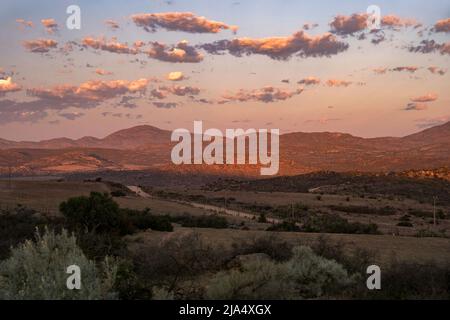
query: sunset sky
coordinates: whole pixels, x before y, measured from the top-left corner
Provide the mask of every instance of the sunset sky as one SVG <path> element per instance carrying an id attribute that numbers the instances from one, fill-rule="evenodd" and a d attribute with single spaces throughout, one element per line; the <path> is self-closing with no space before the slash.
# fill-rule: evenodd
<path id="1" fill-rule="evenodd" d="M 450 2 L 446 0 L 390 0 L 380 1 L 344 0 L 307 1 L 295 0 L 223 0 L 43 1 L 2 0 L 0 15 L 0 138 L 14 140 L 38 140 L 59 137 L 79 138 L 87 135 L 101 137 L 120 129 L 146 124 L 165 129 L 192 128 L 193 120 L 204 120 L 204 127 L 224 128 L 279 128 L 282 133 L 298 131 L 338 131 L 364 137 L 387 136 L 403 136 L 450 120 Z M 382 14 L 381 29 L 371 32 L 367 27 L 366 8 L 373 4 L 379 5 Z M 81 30 L 66 29 L 66 8 L 73 3 L 81 7 Z"/>

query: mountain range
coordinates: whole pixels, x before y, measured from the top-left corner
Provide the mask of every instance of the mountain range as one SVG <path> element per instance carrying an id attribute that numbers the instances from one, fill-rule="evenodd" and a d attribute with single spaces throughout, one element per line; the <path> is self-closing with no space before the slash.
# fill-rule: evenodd
<path id="1" fill-rule="evenodd" d="M 240 175 L 259 175 L 259 166 L 251 165 L 234 166 L 222 165 L 186 165 L 176 166 L 171 164 L 170 153 L 174 143 L 170 141 L 171 132 L 147 125 L 142 125 L 118 131 L 103 138 L 85 137 L 76 140 L 65 138 L 60 138 L 36 142 L 0 140 L 0 174 L 5 175 L 10 173 L 18 175 L 53 174 L 110 170 L 156 170 L 199 174 Z M 288 133 L 280 136 L 280 175 L 293 175 L 325 170 L 341 172 L 353 171 L 368 172 L 384 172 L 429 169 L 450 166 L 450 122 L 403 137 L 361 138 L 349 134 L 324 132 L 320 133 Z"/>

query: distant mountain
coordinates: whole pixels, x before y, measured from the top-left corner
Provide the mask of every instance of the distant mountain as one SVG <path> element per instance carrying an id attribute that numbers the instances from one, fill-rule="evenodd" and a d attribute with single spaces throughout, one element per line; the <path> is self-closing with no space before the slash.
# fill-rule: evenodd
<path id="1" fill-rule="evenodd" d="M 0 139 L 0 149 L 21 149 L 25 148 L 32 149 L 53 149 L 76 148 L 108 148 L 125 150 L 126 149 L 132 149 L 149 144 L 156 144 L 167 143 L 170 139 L 170 131 L 163 130 L 149 125 L 142 125 L 118 131 L 101 139 L 89 136 L 75 140 L 67 138 L 60 138 L 35 142 L 23 141 L 17 142 Z"/>
<path id="2" fill-rule="evenodd" d="M 203 165 L 199 166 L 189 165 L 176 166 L 171 163 L 170 156 L 171 149 L 174 144 L 170 140 L 171 132 L 150 126 L 138 126 L 132 128 L 121 130 L 102 138 L 86 137 L 76 140 L 61 138 L 37 142 L 17 142 L 0 139 L 0 174 L 7 174 L 10 168 L 14 174 L 45 174 L 110 170 L 158 170 L 166 172 L 180 172 L 195 175 L 208 174 L 259 176 L 259 166 L 252 165 L 238 166 L 219 165 L 215 166 Z M 353 172 L 382 172 L 416 170 L 424 170 L 450 166 L 450 122 L 404 137 L 361 138 L 341 133 L 288 133 L 280 136 L 280 175 L 294 175 L 320 171 Z"/>

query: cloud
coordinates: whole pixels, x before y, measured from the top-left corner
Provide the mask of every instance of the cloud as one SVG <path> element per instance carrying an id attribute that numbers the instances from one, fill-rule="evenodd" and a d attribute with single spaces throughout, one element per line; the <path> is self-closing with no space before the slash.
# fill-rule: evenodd
<path id="1" fill-rule="evenodd" d="M 441 32 L 450 33 L 450 18 L 448 18 L 446 19 L 440 20 L 436 22 L 433 28 L 433 31 L 436 32 Z"/>
<path id="2" fill-rule="evenodd" d="M 331 32 L 341 35 L 350 35 L 364 30 L 367 28 L 367 24 L 368 14 L 360 14 L 356 13 L 349 16 L 338 15 L 330 22 Z"/>
<path id="3" fill-rule="evenodd" d="M 171 102 L 166 103 L 162 102 L 153 102 L 153 105 L 158 108 L 162 108 L 167 109 L 175 108 L 179 105 L 177 103 Z"/>
<path id="4" fill-rule="evenodd" d="M 48 52 L 52 49 L 56 48 L 58 44 L 57 42 L 51 39 L 39 39 L 35 40 L 32 40 L 24 41 L 23 44 L 24 47 L 31 52 L 36 53 L 44 53 Z"/>
<path id="5" fill-rule="evenodd" d="M 441 76 L 446 74 L 447 71 L 441 68 L 439 68 L 435 66 L 431 66 L 427 69 L 433 74 L 437 74 L 441 75 Z"/>
<path id="6" fill-rule="evenodd" d="M 43 19 L 42 18 L 41 23 L 45 28 L 48 34 L 53 34 L 58 31 L 58 25 L 54 19 L 48 18 L 50 19 Z"/>
<path id="7" fill-rule="evenodd" d="M 47 112 L 43 110 L 47 106 L 41 102 L 43 101 L 18 102 L 12 100 L 7 99 L 3 100 L 0 100 L 0 125 L 9 123 L 14 122 L 36 122 L 48 116 Z"/>
<path id="8" fill-rule="evenodd" d="M 68 120 L 72 120 L 72 121 L 85 115 L 83 114 L 85 113 L 75 112 L 72 112 L 68 113 L 60 113 L 58 114 L 59 116 L 64 118 Z"/>
<path id="9" fill-rule="evenodd" d="M 420 103 L 428 102 L 432 102 L 437 100 L 438 99 L 438 95 L 435 93 L 428 93 L 428 94 L 421 96 L 413 98 L 411 98 L 411 101 L 414 102 L 422 102 Z"/>
<path id="10" fill-rule="evenodd" d="M 335 79 L 330 79 L 326 81 L 326 85 L 330 87 L 347 87 L 353 83 L 350 81 Z"/>
<path id="11" fill-rule="evenodd" d="M 309 85 L 317 85 L 321 83 L 321 80 L 315 77 L 307 77 L 297 82 L 298 84 Z"/>
<path id="12" fill-rule="evenodd" d="M 180 63 L 197 63 L 203 61 L 203 55 L 198 52 L 194 47 L 188 45 L 188 41 L 183 41 L 173 46 L 168 46 L 164 44 L 157 42 L 151 43 L 151 48 L 146 51 L 147 55 L 152 58 L 162 61 Z"/>
<path id="13" fill-rule="evenodd" d="M 114 20 L 108 19 L 110 20 L 106 20 L 105 23 L 108 28 L 112 30 L 116 30 L 120 28 L 119 24 Z"/>
<path id="14" fill-rule="evenodd" d="M 390 71 L 397 72 L 401 72 L 405 71 L 406 72 L 415 73 L 419 68 L 415 66 L 399 66 L 401 67 L 397 67 L 390 69 Z"/>
<path id="15" fill-rule="evenodd" d="M 402 27 L 414 27 L 416 28 L 421 26 L 421 23 L 414 19 L 406 18 L 402 18 L 395 15 L 388 15 L 381 18 L 381 25 L 389 28 Z"/>
<path id="16" fill-rule="evenodd" d="M 98 80 L 93 80 L 83 83 L 79 86 L 67 85 L 59 85 L 49 89 L 39 88 L 35 88 L 27 90 L 28 95 L 42 99 L 55 100 L 80 101 L 78 100 L 97 101 L 102 101 L 106 99 L 110 99 L 128 93 L 144 93 L 149 82 L 149 80 L 144 78 L 135 81 L 119 80 L 106 81 Z"/>
<path id="17" fill-rule="evenodd" d="M 424 103 L 420 103 L 413 102 L 409 103 L 408 103 L 404 110 L 409 111 L 417 111 L 426 110 L 428 107 L 428 105 Z"/>
<path id="18" fill-rule="evenodd" d="M 16 22 L 23 28 L 31 28 L 33 27 L 33 23 L 32 21 L 28 21 L 20 18 L 15 20 L 17 21 Z"/>
<path id="19" fill-rule="evenodd" d="M 107 75 L 111 75 L 114 73 L 105 70 L 103 69 L 97 68 L 95 71 L 95 73 L 102 76 Z"/>
<path id="20" fill-rule="evenodd" d="M 366 30 L 368 27 L 368 19 L 370 16 L 366 13 L 355 13 L 349 16 L 342 15 L 338 15 L 330 22 L 331 32 L 336 34 L 343 35 L 352 35 L 359 32 Z M 414 19 L 404 18 L 399 17 L 395 15 L 386 15 L 381 18 L 381 28 L 395 29 L 401 27 L 418 27 L 422 25 Z M 373 43 L 378 43 L 384 40 L 384 37 L 380 37 L 372 41 L 376 41 Z"/>
<path id="21" fill-rule="evenodd" d="M 450 55 L 450 42 L 444 43 L 437 43 L 436 41 L 432 40 L 422 40 L 420 44 L 416 46 L 409 46 L 409 48 L 408 48 L 410 52 L 423 53 L 425 54 L 428 53 L 438 52 L 443 55 L 445 54 Z"/>
<path id="22" fill-rule="evenodd" d="M 254 39 L 252 38 L 239 38 L 232 40 L 223 40 L 208 44 L 201 45 L 201 48 L 212 54 L 219 54 L 226 51 L 235 56 L 240 57 L 246 55 L 256 54 L 269 56 L 271 58 L 277 60 L 286 60 L 295 55 L 303 57 L 318 57 L 335 55 L 348 49 L 348 44 L 338 41 L 336 37 L 330 33 L 315 36 L 311 36 L 302 31 L 300 31 L 290 36 L 284 37 L 274 37 Z"/>
<path id="23" fill-rule="evenodd" d="M 294 91 L 291 91 L 273 87 L 272 86 L 268 86 L 261 89 L 249 90 L 240 89 L 239 91 L 233 94 L 227 94 L 222 97 L 226 100 L 221 102 L 224 103 L 234 101 L 244 102 L 251 101 L 257 101 L 261 102 L 268 103 L 286 100 L 302 93 L 304 89 L 300 88 Z"/>
<path id="24" fill-rule="evenodd" d="M 180 81 L 184 79 L 185 78 L 183 72 L 171 72 L 167 75 L 167 79 L 173 81 Z"/>
<path id="25" fill-rule="evenodd" d="M 418 124 L 416 126 L 421 129 L 423 129 L 440 125 L 447 123 L 449 120 L 450 122 L 450 117 L 446 116 L 447 117 L 426 118 L 418 119 L 414 121 Z"/>
<path id="26" fill-rule="evenodd" d="M 92 37 L 85 37 L 82 41 L 82 45 L 85 47 L 89 47 L 98 50 L 121 54 L 131 54 L 135 55 L 139 52 L 137 48 L 133 47 L 129 47 L 128 44 L 124 43 L 117 42 L 115 38 L 108 40 L 103 37 L 96 39 Z"/>
<path id="27" fill-rule="evenodd" d="M 158 88 L 152 90 L 151 92 L 151 96 L 160 99 L 164 99 L 168 97 L 170 93 L 171 94 L 179 96 L 195 96 L 199 94 L 200 94 L 201 90 L 199 88 L 190 86 L 178 86 L 174 85 L 176 86 L 161 86 Z"/>
<path id="28" fill-rule="evenodd" d="M 439 96 L 435 93 L 428 93 L 428 94 L 421 96 L 410 98 L 411 102 L 407 104 L 407 105 L 404 110 L 409 111 L 419 111 L 428 109 L 428 102 L 433 102 L 437 100 Z"/>
<path id="29" fill-rule="evenodd" d="M 384 74 L 389 70 L 385 67 L 379 67 L 377 68 L 373 68 L 372 71 L 377 74 Z"/>
<path id="30" fill-rule="evenodd" d="M 13 82 L 11 77 L 6 78 L 8 79 L 0 79 L 0 96 L 4 95 L 9 92 L 21 91 L 21 86 Z"/>
<path id="31" fill-rule="evenodd" d="M 199 88 L 190 86 L 172 86 L 168 87 L 164 86 L 159 88 L 161 89 L 160 90 L 166 91 L 175 95 L 180 96 L 193 95 L 191 96 L 197 95 L 199 94 L 201 90 Z"/>
<path id="32" fill-rule="evenodd" d="M 155 32 L 159 27 L 170 31 L 182 31 L 192 33 L 217 33 L 223 30 L 229 29 L 235 33 L 239 27 L 225 24 L 226 23 L 206 19 L 205 17 L 197 16 L 190 12 L 169 12 L 165 13 L 136 14 L 131 17 L 134 23 L 138 26 L 149 32 Z"/>
<path id="33" fill-rule="evenodd" d="M 52 87 L 47 89 L 43 88 L 34 88 L 27 90 L 28 96 L 36 99 L 29 101 L 0 100 L 0 123 L 17 122 L 34 122 L 39 120 L 48 116 L 47 110 L 57 110 L 59 111 L 70 108 L 78 108 L 87 109 L 94 108 L 107 100 L 119 97 L 125 94 L 130 94 L 143 93 L 148 85 L 149 79 L 141 79 L 133 81 L 122 80 L 106 81 L 89 81 L 76 86 L 64 84 Z"/>

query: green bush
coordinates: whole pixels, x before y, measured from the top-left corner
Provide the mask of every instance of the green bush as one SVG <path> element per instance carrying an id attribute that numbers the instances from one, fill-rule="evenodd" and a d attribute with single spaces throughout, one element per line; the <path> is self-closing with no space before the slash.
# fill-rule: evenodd
<path id="1" fill-rule="evenodd" d="M 275 224 L 271 226 L 266 229 L 267 231 L 271 231 L 290 232 L 297 232 L 301 231 L 300 227 L 297 226 L 296 223 L 288 221 L 284 221 L 281 223 Z"/>
<path id="2" fill-rule="evenodd" d="M 142 230 L 151 229 L 157 231 L 161 231 L 172 232 L 174 227 L 171 224 L 171 218 L 167 215 L 162 216 L 158 215 L 151 215 L 149 208 L 142 211 L 129 209 L 120 209 L 120 213 L 122 221 L 122 226 L 124 226 L 122 232 L 126 234 L 133 233 L 138 230 Z"/>
<path id="3" fill-rule="evenodd" d="M 194 216 L 186 214 L 184 215 L 170 218 L 174 223 L 180 223 L 183 227 L 196 228 L 207 228 L 224 229 L 228 227 L 228 223 L 226 218 L 216 215 L 210 215 Z"/>
<path id="4" fill-rule="evenodd" d="M 370 224 L 365 224 L 357 222 L 349 222 L 348 220 L 337 215 L 329 214 L 325 215 L 310 215 L 303 225 L 302 230 L 306 232 L 323 233 L 332 233 L 355 234 L 379 234 L 377 225 L 372 223 Z"/>
<path id="5" fill-rule="evenodd" d="M 120 190 L 116 190 L 114 191 L 113 191 L 110 193 L 112 197 L 125 197 L 126 195 L 126 193 L 124 191 Z"/>
<path id="6" fill-rule="evenodd" d="M 56 234 L 47 230 L 42 236 L 36 231 L 36 243 L 29 240 L 13 249 L 10 258 L 0 263 L 0 299 L 29 299 L 36 300 L 49 299 L 53 300 L 66 299 L 110 299 L 115 297 L 113 290 L 116 266 L 109 259 L 105 260 L 102 271 L 98 270 L 94 261 L 88 260 L 76 243 L 76 237 L 68 235 L 67 230 L 62 230 L 62 234 Z M 69 275 L 66 271 L 69 265 L 78 265 L 81 270 L 81 290 L 69 290 L 66 286 L 66 282 Z"/>
<path id="7" fill-rule="evenodd" d="M 293 248 L 293 255 L 291 259 L 285 262 L 279 263 L 270 260 L 259 258 L 244 262 L 241 269 L 236 269 L 226 272 L 219 272 L 210 282 L 206 292 L 206 298 L 223 300 L 234 299 L 290 299 L 319 298 L 325 296 L 338 296 L 340 291 L 345 289 L 355 281 L 355 277 L 349 275 L 343 267 L 334 261 L 326 259 L 317 255 L 308 247 L 301 246 Z"/>
<path id="8" fill-rule="evenodd" d="M 60 210 L 70 227 L 80 230 L 85 230 L 99 233 L 117 231 L 120 227 L 121 222 L 119 208 L 118 204 L 106 193 L 91 192 L 90 197 L 83 196 L 72 198 L 60 204 Z"/>

